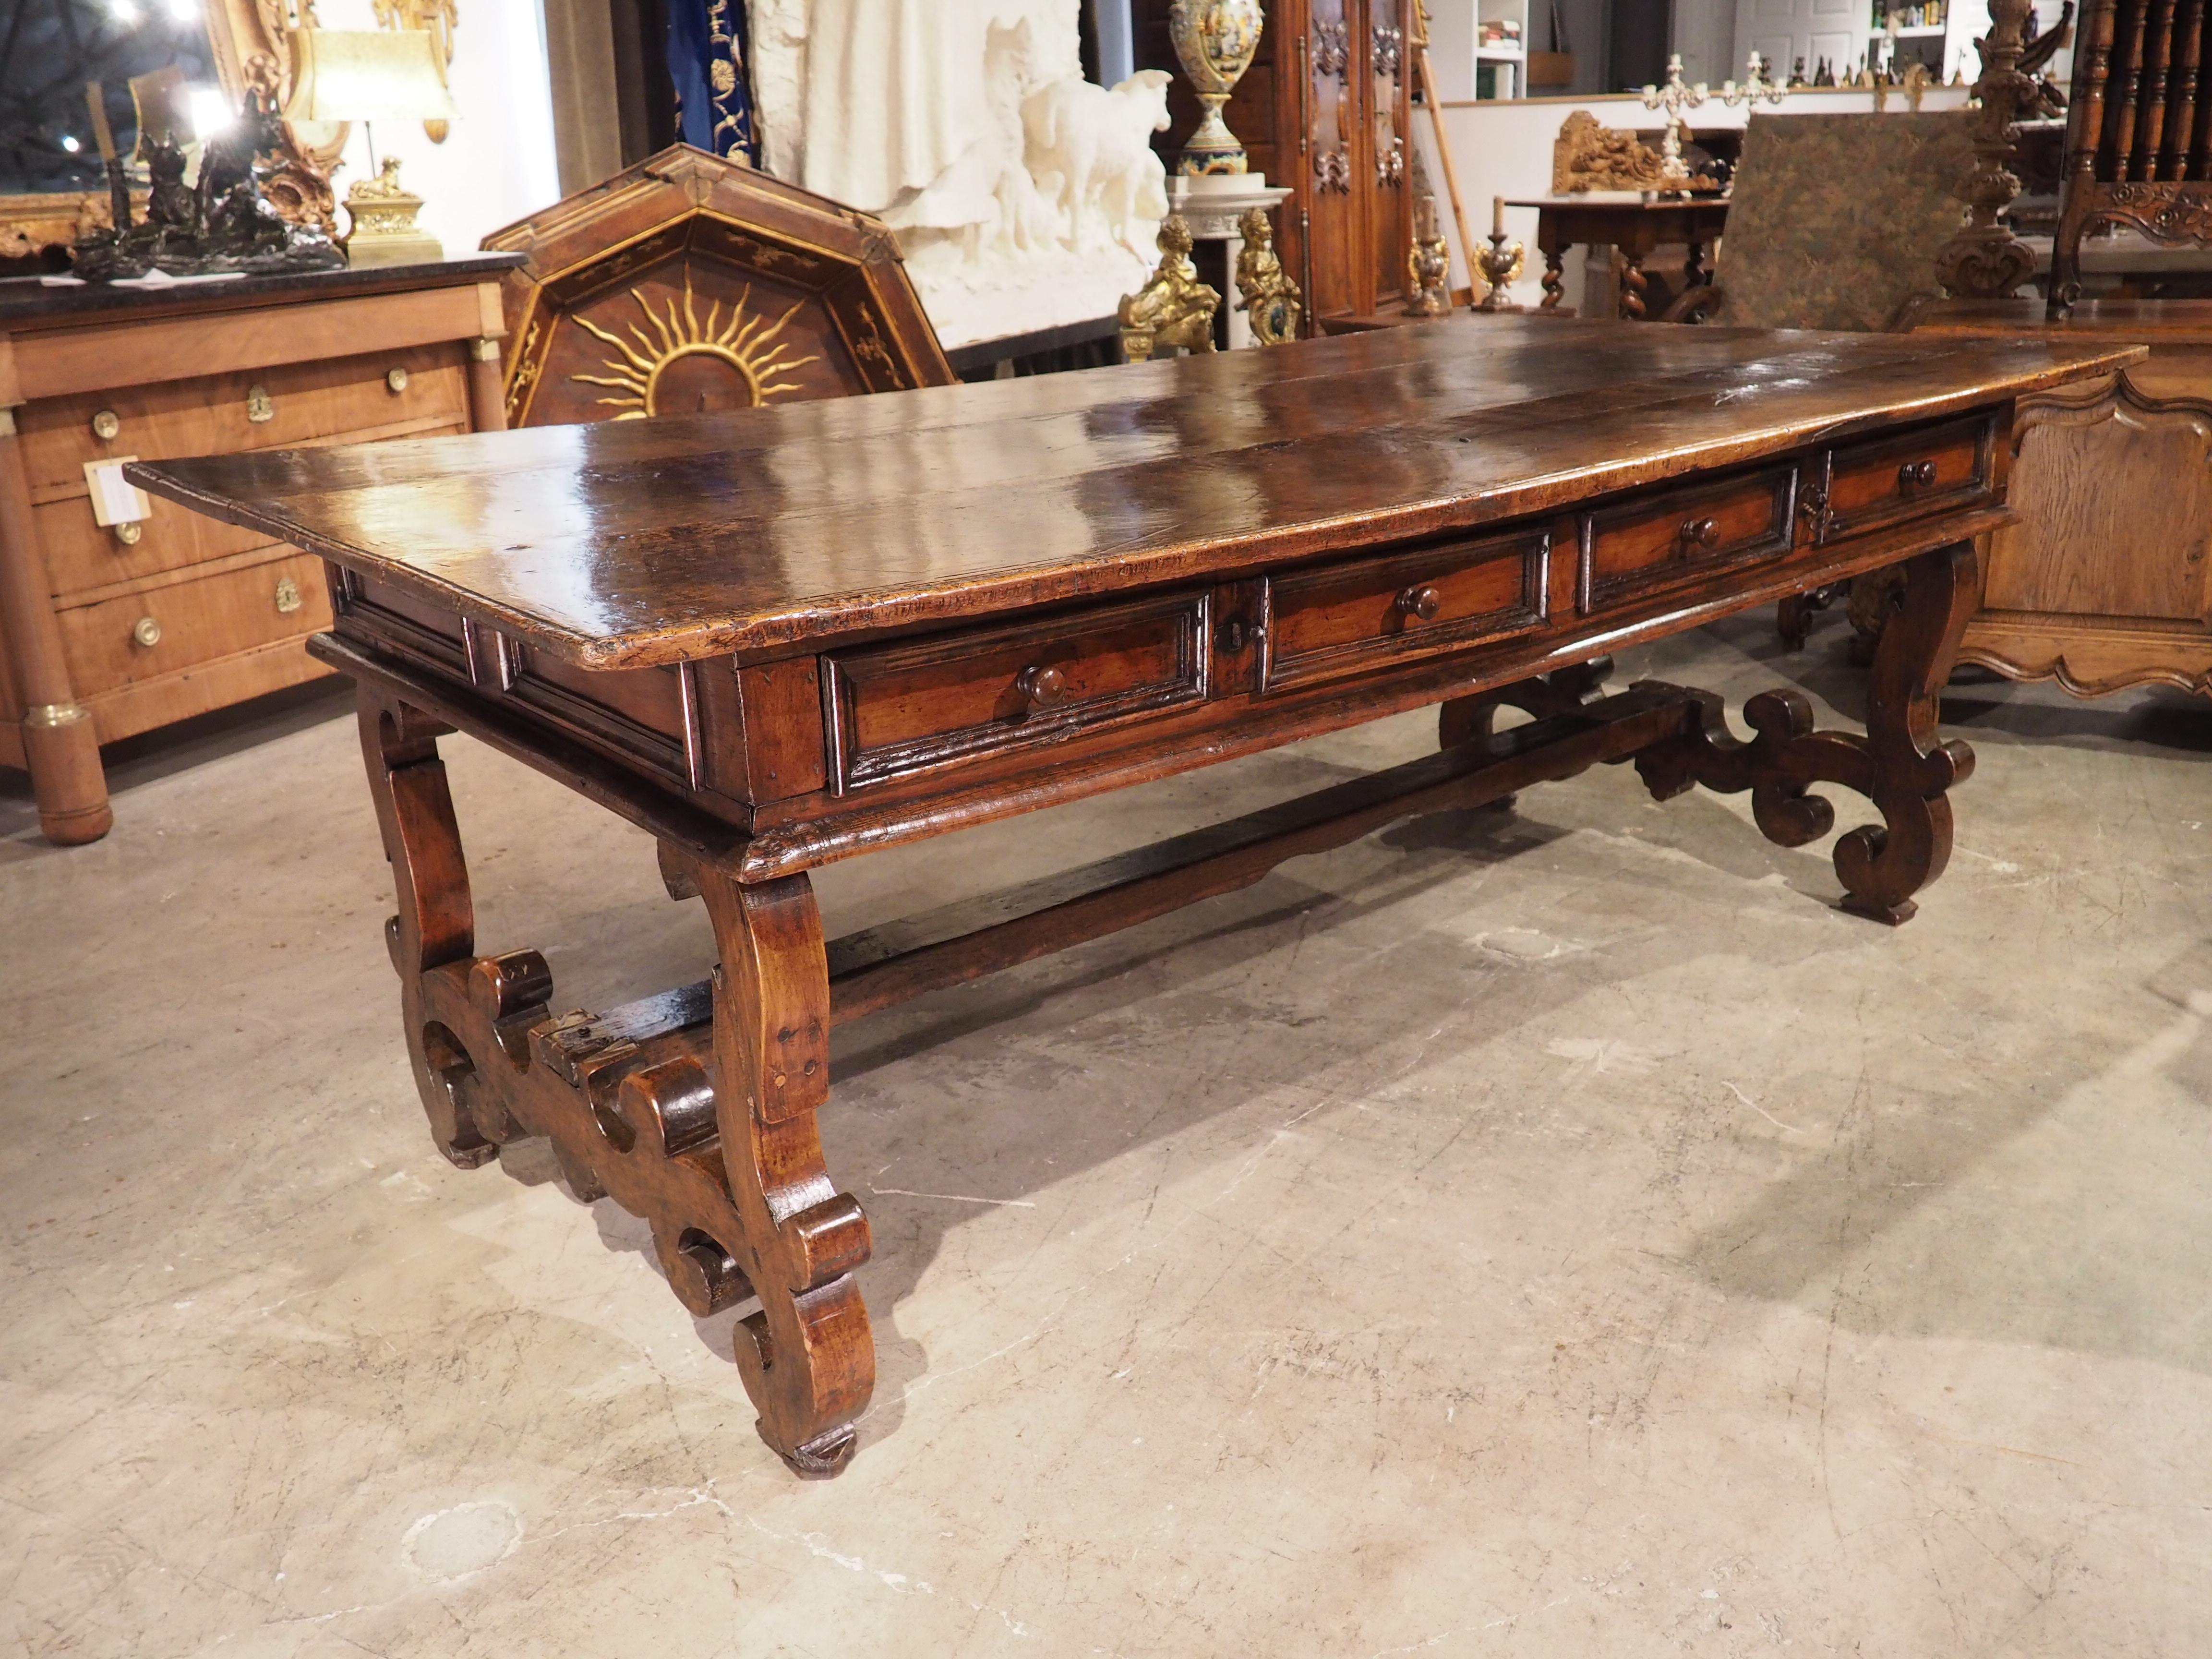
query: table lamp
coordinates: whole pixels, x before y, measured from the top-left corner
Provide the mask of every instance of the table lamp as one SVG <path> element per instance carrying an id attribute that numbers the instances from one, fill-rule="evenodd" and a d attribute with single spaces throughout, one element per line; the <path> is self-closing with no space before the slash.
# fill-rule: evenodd
<path id="1" fill-rule="evenodd" d="M 336 123 L 390 118 L 443 123 L 455 114 L 433 34 L 424 30 L 327 30 L 317 28 L 289 32 L 294 88 L 283 112 L 288 120 Z M 398 157 L 386 156 L 374 178 L 354 182 L 344 198 L 351 222 L 344 243 L 349 264 L 359 268 L 441 260 L 441 244 L 414 222 L 423 199 L 400 187 Z M 369 143 L 371 166 L 376 167 L 372 133 Z"/>

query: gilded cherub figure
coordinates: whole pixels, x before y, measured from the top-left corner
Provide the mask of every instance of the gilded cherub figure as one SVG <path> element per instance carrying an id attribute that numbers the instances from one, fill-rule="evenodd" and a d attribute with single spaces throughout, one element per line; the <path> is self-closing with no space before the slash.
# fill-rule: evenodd
<path id="1" fill-rule="evenodd" d="M 1124 296 L 1116 309 L 1125 361 L 1134 362 L 1150 359 L 1158 349 L 1181 346 L 1194 353 L 1215 350 L 1212 323 L 1222 301 L 1219 292 L 1199 280 L 1189 255 L 1194 244 L 1191 231 L 1180 216 L 1170 214 L 1163 222 L 1157 239 L 1162 257 L 1156 270 L 1135 294 Z"/>
<path id="2" fill-rule="evenodd" d="M 1237 223 L 1244 244 L 1237 264 L 1237 281 L 1254 337 L 1263 346 L 1284 344 L 1298 337 L 1303 315 L 1301 292 L 1283 267 L 1273 245 L 1273 227 L 1267 210 L 1256 206 L 1244 212 Z"/>

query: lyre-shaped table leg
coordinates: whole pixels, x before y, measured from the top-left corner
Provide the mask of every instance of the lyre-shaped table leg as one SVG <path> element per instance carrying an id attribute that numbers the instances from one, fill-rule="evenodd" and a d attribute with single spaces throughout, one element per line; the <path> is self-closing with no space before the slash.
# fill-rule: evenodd
<path id="1" fill-rule="evenodd" d="M 801 1474 L 835 1474 L 851 1455 L 855 1419 L 872 1395 L 876 1361 L 868 1317 L 852 1272 L 871 1255 L 871 1230 L 857 1200 L 836 1188 L 825 1169 L 815 1116 L 827 1097 L 830 1006 L 824 939 L 810 881 L 804 874 L 747 886 L 703 864 L 690 870 L 714 927 L 720 957 L 714 975 L 714 1066 L 719 1137 L 731 1194 L 744 1232 L 735 1252 L 762 1305 L 739 1326 L 736 1355 L 765 1441 Z"/>
<path id="2" fill-rule="evenodd" d="M 1948 861 L 1954 829 L 1948 789 L 1972 774 L 1975 757 L 1966 742 L 1937 738 L 1941 694 L 1981 592 L 1977 545 L 1963 541 L 1905 562 L 1897 610 L 1883 629 L 1867 684 L 1867 735 L 1813 731 L 1810 703 L 1796 690 L 1770 691 L 1749 699 L 1743 712 L 1755 735 L 1747 742 L 1728 733 L 1721 698 L 1699 693 L 1700 729 L 1639 754 L 1636 764 L 1656 798 L 1667 799 L 1698 784 L 1725 793 L 1752 791 L 1754 820 L 1768 838 L 1785 846 L 1806 845 L 1833 828 L 1834 807 L 1808 788 L 1820 781 L 1835 782 L 1871 799 L 1884 823 L 1856 828 L 1839 838 L 1833 854 L 1846 909 L 1893 925 L 1909 919 L 1917 908 L 1911 896 L 1942 873 Z"/>
<path id="3" fill-rule="evenodd" d="M 422 976 L 428 970 L 472 957 L 474 948 L 472 897 L 444 766 L 435 740 L 453 729 L 364 685 L 357 700 L 360 732 L 368 777 L 397 892 L 397 913 L 386 923 L 386 944 L 401 982 L 405 1035 L 422 1102 L 440 1152 L 461 1168 L 477 1168 L 495 1155 L 496 1145 L 481 1132 L 466 1100 L 472 1070 L 467 1056 L 423 1007 Z"/>

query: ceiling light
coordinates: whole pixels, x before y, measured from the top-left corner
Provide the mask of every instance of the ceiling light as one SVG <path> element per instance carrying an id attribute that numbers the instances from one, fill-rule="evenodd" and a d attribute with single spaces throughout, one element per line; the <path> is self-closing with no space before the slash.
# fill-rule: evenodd
<path id="1" fill-rule="evenodd" d="M 60 145 L 64 152 L 72 155 L 78 153 L 82 147 L 79 140 L 74 135 L 64 134 L 59 139 Z"/>

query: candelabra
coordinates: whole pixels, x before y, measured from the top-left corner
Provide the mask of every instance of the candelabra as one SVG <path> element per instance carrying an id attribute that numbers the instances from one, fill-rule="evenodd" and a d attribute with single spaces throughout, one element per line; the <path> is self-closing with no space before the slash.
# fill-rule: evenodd
<path id="1" fill-rule="evenodd" d="M 1787 88 L 1771 80 L 1767 72 L 1767 66 L 1761 54 L 1754 50 L 1748 57 L 1745 79 L 1741 83 L 1732 80 L 1723 83 L 1721 101 L 1731 107 L 1742 104 L 1755 107 L 1761 100 L 1778 105 L 1784 100 Z"/>
<path id="2" fill-rule="evenodd" d="M 1708 99 L 1706 84 L 1686 85 L 1682 79 L 1682 60 L 1678 53 L 1668 58 L 1668 78 L 1664 86 L 1647 85 L 1642 89 L 1642 101 L 1648 109 L 1666 111 L 1668 121 L 1662 149 L 1662 175 L 1658 195 L 1687 196 L 1692 180 L 1681 155 L 1682 110 L 1697 108 Z"/>

